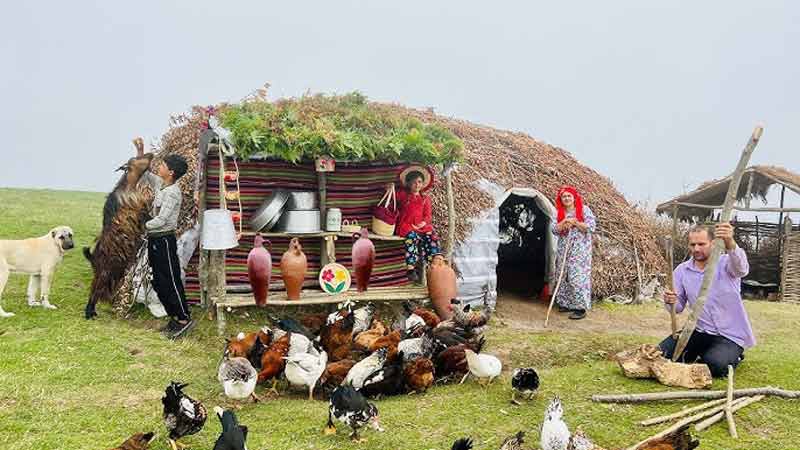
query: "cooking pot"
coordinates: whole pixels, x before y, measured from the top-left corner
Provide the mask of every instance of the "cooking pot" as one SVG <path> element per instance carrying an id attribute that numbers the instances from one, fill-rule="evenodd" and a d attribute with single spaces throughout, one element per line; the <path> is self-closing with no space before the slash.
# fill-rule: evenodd
<path id="1" fill-rule="evenodd" d="M 321 231 L 320 226 L 320 212 L 317 208 L 316 210 L 284 210 L 279 219 L 275 227 L 276 231 L 291 233 L 316 233 Z"/>
<path id="2" fill-rule="evenodd" d="M 291 191 L 289 194 L 289 198 L 286 207 L 289 210 L 314 210 L 319 209 L 318 195 L 316 191 Z"/>

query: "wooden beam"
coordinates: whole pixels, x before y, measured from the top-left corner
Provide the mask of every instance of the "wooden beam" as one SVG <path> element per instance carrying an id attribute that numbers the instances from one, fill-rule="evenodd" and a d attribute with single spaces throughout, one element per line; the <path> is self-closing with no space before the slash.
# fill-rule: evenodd
<path id="1" fill-rule="evenodd" d="M 697 299 L 690 309 L 688 317 L 674 349 L 672 357 L 672 361 L 678 361 L 687 345 L 690 338 L 694 332 L 700 315 L 708 298 L 709 294 L 724 245 L 722 239 L 716 238 L 713 242 L 712 252 L 705 266 L 702 285 Z M 719 222 L 726 222 L 730 221 L 741 178 L 764 130 L 761 126 L 757 126 L 753 132 L 741 155 L 729 185 Z"/>
<path id="2" fill-rule="evenodd" d="M 785 196 L 786 186 L 782 186 L 780 200 L 780 206 L 781 210 L 779 214 L 779 216 L 778 225 L 782 225 L 783 221 L 784 198 Z"/>
<path id="3" fill-rule="evenodd" d="M 775 208 L 771 207 L 755 208 L 740 207 L 733 205 L 732 210 L 743 212 L 796 212 L 794 213 L 800 212 L 800 208 Z M 724 205 L 709 205 L 681 202 L 676 202 L 672 204 L 675 205 L 692 208 L 712 210 L 722 209 Z"/>

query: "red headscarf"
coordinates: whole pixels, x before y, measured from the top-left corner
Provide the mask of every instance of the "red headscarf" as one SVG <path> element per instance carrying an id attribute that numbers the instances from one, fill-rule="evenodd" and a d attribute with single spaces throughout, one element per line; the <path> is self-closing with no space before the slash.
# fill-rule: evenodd
<path id="1" fill-rule="evenodd" d="M 583 222 L 584 220 L 582 199 L 575 188 L 571 186 L 563 186 L 558 192 L 556 197 L 557 219 L 557 223 L 560 223 L 566 217 L 566 211 L 561 199 L 563 192 L 568 192 L 572 194 L 574 198 L 575 215 L 578 221 Z"/>

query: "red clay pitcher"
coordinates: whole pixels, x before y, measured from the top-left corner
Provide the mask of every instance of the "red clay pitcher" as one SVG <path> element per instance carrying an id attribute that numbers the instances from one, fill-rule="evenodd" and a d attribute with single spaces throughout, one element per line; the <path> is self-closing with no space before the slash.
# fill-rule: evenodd
<path id="1" fill-rule="evenodd" d="M 373 242 L 369 239 L 369 235 L 366 228 L 362 228 L 361 231 L 353 234 L 354 242 L 352 248 L 352 259 L 353 267 L 356 277 L 356 283 L 358 292 L 363 292 L 367 290 L 375 260 L 375 248 Z"/>
<path id="2" fill-rule="evenodd" d="M 271 247 L 271 243 L 263 238 L 260 234 L 256 234 L 254 241 L 254 248 L 249 252 L 247 260 L 248 275 L 255 300 L 257 306 L 264 306 L 267 300 L 271 276 L 272 264 L 270 252 L 264 246 L 265 241 Z"/>
<path id="3" fill-rule="evenodd" d="M 452 311 L 450 305 L 450 300 L 457 297 L 457 288 L 456 275 L 449 263 L 442 254 L 438 254 L 433 257 L 428 269 L 427 280 L 429 295 L 435 310 L 442 320 L 448 320 L 452 315 Z"/>
<path id="4" fill-rule="evenodd" d="M 299 241 L 296 237 L 291 239 L 288 250 L 283 255 L 281 261 L 281 273 L 287 293 L 287 300 L 299 300 L 308 265 L 306 256 L 303 252 Z"/>

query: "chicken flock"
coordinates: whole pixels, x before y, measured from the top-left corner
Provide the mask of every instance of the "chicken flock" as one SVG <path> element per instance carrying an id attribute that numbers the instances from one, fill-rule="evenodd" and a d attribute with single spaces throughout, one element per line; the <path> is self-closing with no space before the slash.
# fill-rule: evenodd
<path id="1" fill-rule="evenodd" d="M 290 387 L 303 390 L 312 401 L 316 393 L 328 400 L 328 414 L 324 434 L 337 434 L 336 424 L 341 424 L 350 431 L 349 438 L 361 443 L 363 429 L 383 431 L 378 408 L 373 401 L 384 397 L 425 392 L 435 384 L 474 378 L 481 387 L 486 387 L 502 373 L 502 363 L 498 358 L 484 352 L 485 337 L 492 310 L 485 294 L 483 308 L 476 310 L 455 300 L 451 301 L 453 317 L 443 321 L 432 310 L 406 302 L 402 311 L 390 325 L 377 317 L 373 303 L 354 309 L 349 305 L 330 314 L 309 315 L 297 320 L 293 318 L 268 316 L 269 325 L 251 333 L 241 333 L 225 342 L 217 373 L 224 395 L 234 400 L 258 402 L 260 398 L 254 393 L 258 384 L 267 384 L 270 395 L 279 395 L 278 382 L 284 378 Z M 207 418 L 207 411 L 203 404 L 184 393 L 185 383 L 173 382 L 166 389 L 163 399 L 163 418 L 170 446 L 175 450 L 180 446 L 179 439 L 200 432 Z M 555 397 L 546 408 L 540 431 L 541 450 L 600 450 L 580 430 L 570 433 L 560 398 Z M 223 428 L 213 450 L 246 450 L 247 427 L 239 424 L 234 412 L 214 407 Z M 519 398 L 530 400 L 539 388 L 540 378 L 534 367 L 515 368 L 511 375 L 511 402 L 520 405 Z M 691 450 L 700 444 L 690 439 L 684 429 L 640 450 Z M 144 450 L 154 438 L 153 432 L 134 435 L 117 449 Z M 520 450 L 525 448 L 525 433 L 521 431 L 503 440 L 499 448 L 503 450 Z M 471 450 L 474 442 L 466 436 L 453 443 L 452 450 Z"/>

